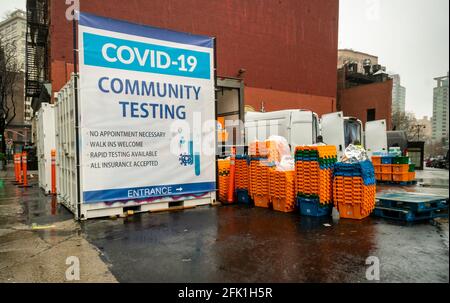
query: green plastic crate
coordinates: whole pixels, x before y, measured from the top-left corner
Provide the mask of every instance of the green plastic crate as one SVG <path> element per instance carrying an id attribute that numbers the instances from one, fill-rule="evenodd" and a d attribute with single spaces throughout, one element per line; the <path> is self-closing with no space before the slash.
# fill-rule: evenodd
<path id="1" fill-rule="evenodd" d="M 399 157 L 394 157 L 393 160 L 393 164 L 408 164 L 409 162 L 409 157 L 403 156 Z"/>
<path id="2" fill-rule="evenodd" d="M 414 172 L 415 170 L 415 164 L 409 164 L 409 172 Z"/>

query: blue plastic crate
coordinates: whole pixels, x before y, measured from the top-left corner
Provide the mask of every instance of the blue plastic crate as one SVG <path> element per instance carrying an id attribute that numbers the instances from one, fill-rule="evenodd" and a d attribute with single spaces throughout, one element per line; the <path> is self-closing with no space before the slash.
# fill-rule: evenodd
<path id="1" fill-rule="evenodd" d="M 297 205 L 301 215 L 305 216 L 309 216 L 318 217 L 327 216 L 331 215 L 332 207 L 332 205 L 321 205 L 318 199 L 301 198 L 297 198 Z"/>
<path id="2" fill-rule="evenodd" d="M 392 156 L 385 156 L 381 157 L 381 164 L 392 164 L 393 158 Z"/>
<path id="3" fill-rule="evenodd" d="M 248 191 L 249 190 L 241 189 L 237 189 L 236 191 L 237 201 L 239 204 L 252 205 L 252 202 L 249 196 Z"/>

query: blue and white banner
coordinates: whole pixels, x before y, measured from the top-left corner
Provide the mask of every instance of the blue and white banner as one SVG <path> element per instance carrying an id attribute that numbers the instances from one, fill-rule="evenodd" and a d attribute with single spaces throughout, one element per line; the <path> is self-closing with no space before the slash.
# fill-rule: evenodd
<path id="1" fill-rule="evenodd" d="M 81 177 L 83 203 L 107 202 L 203 193 L 215 191 L 215 134 L 214 61 L 213 38 L 170 31 L 81 13 L 79 23 L 80 94 L 79 92 Z"/>

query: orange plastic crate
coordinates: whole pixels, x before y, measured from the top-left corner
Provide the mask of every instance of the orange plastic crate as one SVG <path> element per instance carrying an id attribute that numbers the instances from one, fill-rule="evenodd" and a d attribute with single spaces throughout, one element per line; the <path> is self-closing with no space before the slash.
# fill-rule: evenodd
<path id="1" fill-rule="evenodd" d="M 409 177 L 408 178 L 409 180 L 407 181 L 414 181 L 416 178 L 416 173 L 414 172 L 408 172 Z"/>
<path id="2" fill-rule="evenodd" d="M 272 201 L 273 209 L 277 211 L 286 212 L 291 212 L 295 210 L 295 205 L 293 196 L 289 198 L 272 198 Z"/>
<path id="3" fill-rule="evenodd" d="M 341 218 L 356 219 L 360 220 L 368 216 L 370 214 L 363 214 L 361 204 L 350 204 L 344 203 L 346 204 L 339 204 L 338 207 L 339 213 Z"/>
<path id="4" fill-rule="evenodd" d="M 409 164 L 392 164 L 392 172 L 395 173 L 407 173 L 409 170 Z"/>
<path id="5" fill-rule="evenodd" d="M 253 196 L 254 202 L 254 203 L 256 207 L 269 208 L 270 202 L 269 196 L 268 195 L 264 195 L 256 194 Z"/>
<path id="6" fill-rule="evenodd" d="M 375 173 L 375 179 L 379 181 L 383 180 L 382 179 L 382 174 L 380 173 Z"/>
<path id="7" fill-rule="evenodd" d="M 382 173 L 382 176 L 381 180 L 384 181 L 392 181 L 392 174 L 390 173 Z"/>
<path id="8" fill-rule="evenodd" d="M 405 182 L 410 180 L 408 180 L 409 176 L 409 173 L 407 172 L 405 173 L 396 173 L 392 174 L 392 181 L 397 182 Z"/>
<path id="9" fill-rule="evenodd" d="M 372 156 L 372 162 L 374 166 L 377 165 L 381 165 L 381 157 L 379 156 Z"/>
<path id="10" fill-rule="evenodd" d="M 381 173 L 385 174 L 388 173 L 392 173 L 392 165 L 390 164 L 382 164 L 381 167 Z"/>

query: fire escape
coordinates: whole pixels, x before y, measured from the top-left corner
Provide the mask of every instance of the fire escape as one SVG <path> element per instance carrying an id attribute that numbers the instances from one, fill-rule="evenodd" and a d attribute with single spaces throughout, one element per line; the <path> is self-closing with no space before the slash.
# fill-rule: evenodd
<path id="1" fill-rule="evenodd" d="M 47 96 L 48 94 L 45 90 L 44 84 L 48 82 L 49 78 L 48 49 L 49 21 L 48 0 L 27 0 L 27 21 L 26 44 L 26 74 L 25 78 L 26 98 L 31 101 L 32 108 L 36 111 L 40 106 L 41 102 L 49 102 Z"/>

